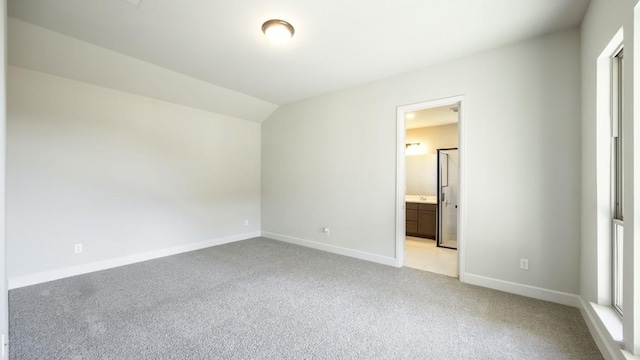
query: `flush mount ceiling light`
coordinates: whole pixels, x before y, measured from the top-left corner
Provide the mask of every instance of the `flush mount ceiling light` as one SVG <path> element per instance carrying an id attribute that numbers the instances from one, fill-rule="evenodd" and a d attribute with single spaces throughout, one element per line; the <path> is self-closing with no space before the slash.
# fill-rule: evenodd
<path id="1" fill-rule="evenodd" d="M 276 19 L 272 19 L 265 22 L 262 26 L 262 32 L 266 35 L 268 39 L 275 43 L 283 43 L 292 38 L 295 32 L 293 26 L 287 22 L 283 20 Z"/>

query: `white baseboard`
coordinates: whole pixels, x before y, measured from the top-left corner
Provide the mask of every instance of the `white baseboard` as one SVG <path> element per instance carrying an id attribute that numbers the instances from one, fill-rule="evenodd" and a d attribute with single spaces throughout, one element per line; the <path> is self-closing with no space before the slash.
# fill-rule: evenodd
<path id="1" fill-rule="evenodd" d="M 350 257 L 396 267 L 396 259 L 391 257 L 384 256 L 356 250 L 342 247 L 294 237 L 263 231 L 261 236 L 268 238 L 293 244 L 303 246 Z"/>
<path id="2" fill-rule="evenodd" d="M 64 278 L 117 267 L 173 255 L 228 243 L 254 238 L 260 236 L 260 232 L 253 232 L 249 233 L 241 234 L 173 247 L 165 249 L 110 259 L 92 263 L 69 267 L 22 276 L 14 277 L 8 279 L 8 285 L 9 289 L 14 289 Z"/>
<path id="3" fill-rule="evenodd" d="M 561 304 L 578 308 L 581 312 L 582 316 L 586 323 L 595 342 L 605 359 L 610 360 L 626 360 L 620 348 L 612 338 L 602 323 L 598 320 L 593 308 L 583 300 L 581 296 L 574 294 L 563 292 L 517 283 L 482 276 L 474 274 L 466 273 L 464 278 L 466 283 L 542 300 Z"/>
<path id="4" fill-rule="evenodd" d="M 607 360 L 621 360 L 625 358 L 619 347 L 610 335 L 602 322 L 598 318 L 598 316 L 592 306 L 584 301 L 582 297 L 579 297 L 579 306 L 582 316 L 586 323 L 595 342 L 603 356 Z"/>
<path id="5" fill-rule="evenodd" d="M 640 360 L 640 356 L 637 356 L 628 352 L 624 350 L 622 350 L 623 358 L 625 360 Z"/>
<path id="6" fill-rule="evenodd" d="M 579 307 L 579 301 L 580 297 L 577 295 L 538 287 L 522 284 L 482 276 L 468 273 L 464 274 L 464 282 L 470 284 L 484 287 L 524 296 L 574 307 Z"/>

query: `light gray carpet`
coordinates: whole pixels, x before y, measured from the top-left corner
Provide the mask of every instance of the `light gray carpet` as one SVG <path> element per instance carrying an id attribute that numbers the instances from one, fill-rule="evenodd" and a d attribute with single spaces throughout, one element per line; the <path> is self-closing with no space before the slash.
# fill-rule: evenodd
<path id="1" fill-rule="evenodd" d="M 399 269 L 260 238 L 225 245 L 10 291 L 10 359 L 603 359 L 577 309 L 463 284 L 452 278 L 407 268 Z"/>

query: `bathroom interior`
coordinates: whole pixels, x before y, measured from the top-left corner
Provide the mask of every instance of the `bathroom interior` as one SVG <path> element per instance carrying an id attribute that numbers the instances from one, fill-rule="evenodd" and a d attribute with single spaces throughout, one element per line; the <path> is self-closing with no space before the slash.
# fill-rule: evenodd
<path id="1" fill-rule="evenodd" d="M 406 144 L 405 153 L 406 183 L 406 208 L 405 261 L 404 266 L 454 277 L 458 277 L 457 251 L 458 245 L 457 239 L 459 180 L 459 159 L 458 152 L 459 134 L 458 130 L 459 116 L 459 104 L 426 109 L 405 113 Z"/>

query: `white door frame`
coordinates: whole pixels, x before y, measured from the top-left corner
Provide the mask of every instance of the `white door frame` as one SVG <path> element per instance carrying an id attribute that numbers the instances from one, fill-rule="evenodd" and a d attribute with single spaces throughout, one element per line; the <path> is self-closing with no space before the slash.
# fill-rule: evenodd
<path id="1" fill-rule="evenodd" d="M 401 268 L 404 264 L 405 234 L 405 203 L 406 181 L 406 163 L 405 154 L 406 136 L 405 113 L 431 108 L 453 105 L 459 104 L 458 141 L 460 167 L 459 200 L 458 237 L 458 272 L 460 281 L 464 281 L 465 268 L 464 243 L 464 227 L 466 203 L 465 188 L 466 183 L 465 178 L 465 160 L 466 162 L 465 150 L 466 150 L 464 133 L 465 125 L 464 116 L 466 112 L 466 106 L 463 95 L 456 96 L 397 107 L 397 146 L 396 215 L 396 266 Z"/>

